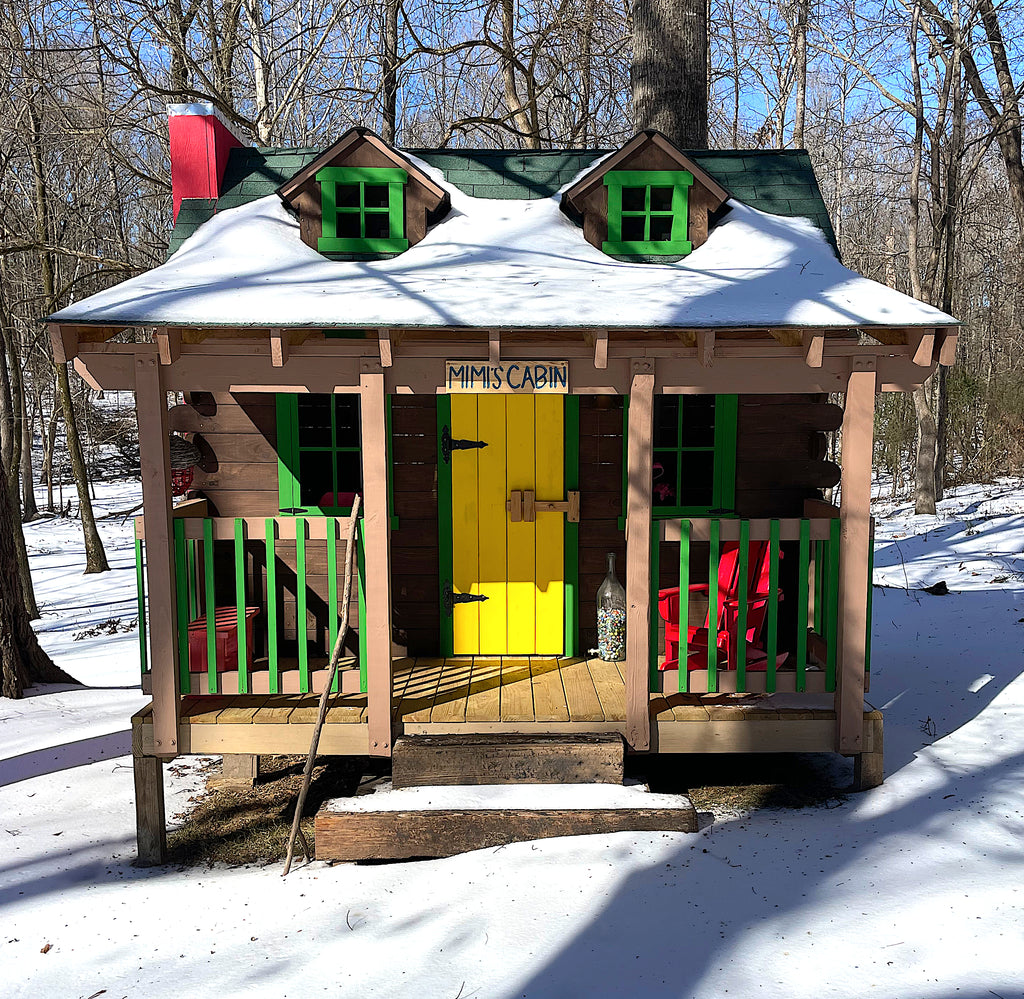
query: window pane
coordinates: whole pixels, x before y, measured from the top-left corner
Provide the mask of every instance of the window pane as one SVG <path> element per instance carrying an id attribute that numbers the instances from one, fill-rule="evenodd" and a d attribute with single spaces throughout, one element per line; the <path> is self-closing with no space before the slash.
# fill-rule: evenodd
<path id="1" fill-rule="evenodd" d="M 650 199 L 650 211 L 672 211 L 672 201 L 673 187 L 652 187 Z"/>
<path id="2" fill-rule="evenodd" d="M 338 489 L 337 504 L 332 504 L 341 507 L 350 507 L 352 503 L 356 492 L 361 492 L 361 475 L 360 456 L 358 452 L 338 452 L 336 456 L 337 461 Z"/>
<path id="3" fill-rule="evenodd" d="M 655 448 L 673 448 L 678 446 L 678 420 L 680 397 L 672 395 L 656 395 L 654 402 L 654 427 L 653 444 Z"/>
<path id="4" fill-rule="evenodd" d="M 361 214 L 357 212 L 351 213 L 340 213 L 337 215 L 336 228 L 336 233 L 339 238 L 361 238 L 360 224 Z"/>
<path id="5" fill-rule="evenodd" d="M 714 453 L 709 452 L 683 452 L 682 459 L 681 497 L 680 506 L 710 508 L 713 500 Z"/>
<path id="6" fill-rule="evenodd" d="M 332 397 L 328 395 L 306 395 L 298 397 L 298 439 L 300 448 L 311 447 L 328 447 L 332 445 L 331 432 L 330 408 Z"/>
<path id="7" fill-rule="evenodd" d="M 646 187 L 624 187 L 622 190 L 622 211 L 645 211 L 646 207 Z"/>
<path id="8" fill-rule="evenodd" d="M 645 238 L 644 228 L 645 220 L 645 216 L 624 216 L 622 219 L 622 239 L 625 241 L 643 241 Z"/>
<path id="9" fill-rule="evenodd" d="M 715 413 L 715 397 L 710 395 L 684 397 L 683 412 L 682 445 L 690 447 L 713 447 L 715 442 L 714 435 Z"/>
<path id="10" fill-rule="evenodd" d="M 364 188 L 364 206 L 368 208 L 387 208 L 389 204 L 389 187 L 386 185 L 366 184 Z"/>
<path id="11" fill-rule="evenodd" d="M 360 204 L 359 199 L 359 184 L 340 184 L 336 186 L 336 207 L 341 207 L 358 208 Z"/>
<path id="12" fill-rule="evenodd" d="M 652 216 L 650 220 L 650 240 L 657 242 L 667 242 L 671 240 L 672 236 L 673 217 L 670 214 L 665 216 Z"/>
<path id="13" fill-rule="evenodd" d="M 677 474 L 679 455 L 677 451 L 655 451 L 653 469 L 653 501 L 655 506 L 677 506 L 676 490 Z"/>
<path id="14" fill-rule="evenodd" d="M 330 506 L 333 489 L 333 453 L 329 451 L 321 452 L 307 452 L 300 452 L 299 469 L 300 493 L 300 503 L 302 507 Z"/>
<path id="15" fill-rule="evenodd" d="M 335 399 L 336 413 L 336 446 L 341 447 L 358 447 L 360 443 L 359 434 L 359 397 L 352 395 L 336 395 Z"/>
<path id="16" fill-rule="evenodd" d="M 365 234 L 367 238 L 389 238 L 390 234 L 390 221 L 388 213 L 367 213 L 365 217 Z"/>

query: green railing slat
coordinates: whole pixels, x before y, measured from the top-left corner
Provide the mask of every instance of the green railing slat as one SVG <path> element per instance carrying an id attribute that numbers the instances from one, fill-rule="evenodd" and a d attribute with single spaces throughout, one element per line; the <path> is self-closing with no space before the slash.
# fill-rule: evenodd
<path id="1" fill-rule="evenodd" d="M 213 519 L 208 517 L 203 519 L 203 587 L 206 623 L 207 659 L 207 670 L 209 693 L 220 693 L 217 656 L 216 603 L 214 560 Z"/>
<path id="2" fill-rule="evenodd" d="M 688 612 L 690 541 L 692 526 L 690 520 L 680 520 L 679 592 L 679 649 L 678 691 L 689 692 L 689 680 L 687 635 L 689 626 Z"/>
<path id="3" fill-rule="evenodd" d="M 827 609 L 826 615 L 827 627 L 827 652 L 826 691 L 835 692 L 836 679 L 839 596 L 839 576 L 840 572 L 839 557 L 840 523 L 839 519 L 832 519 L 830 527 L 830 538 L 828 545 Z"/>
<path id="4" fill-rule="evenodd" d="M 737 586 L 738 605 L 737 618 L 737 643 L 736 680 L 737 692 L 746 692 L 746 679 L 747 653 L 746 642 L 749 595 L 749 562 L 750 524 L 749 520 L 741 520 L 738 555 Z"/>
<path id="5" fill-rule="evenodd" d="M 657 692 L 660 686 L 660 671 L 658 667 L 658 648 L 659 628 L 658 597 L 660 578 L 660 544 L 661 522 L 652 520 L 651 529 L 651 554 L 649 616 L 649 692 Z"/>
<path id="6" fill-rule="evenodd" d="M 245 548 L 246 538 L 246 525 L 244 519 L 236 518 L 234 524 L 235 587 L 236 605 L 236 622 L 238 646 L 238 691 L 242 694 L 249 693 L 247 629 L 246 624 Z"/>
<path id="7" fill-rule="evenodd" d="M 280 693 L 277 605 L 276 570 L 276 522 L 274 518 L 267 518 L 265 524 L 267 599 L 267 617 L 268 639 L 267 645 L 269 676 L 268 681 L 270 694 Z"/>
<path id="8" fill-rule="evenodd" d="M 778 594 L 780 547 L 780 521 L 774 518 L 770 521 L 769 536 L 769 578 L 767 638 L 766 691 L 774 694 L 776 687 L 778 627 Z"/>
<path id="9" fill-rule="evenodd" d="M 806 669 L 809 590 L 810 532 L 810 521 L 803 518 L 800 522 L 799 552 L 797 608 L 796 661 L 796 690 L 803 693 L 806 689 Z"/>
<path id="10" fill-rule="evenodd" d="M 191 679 L 189 667 L 189 648 L 188 627 L 191 619 L 189 615 L 189 585 L 187 568 L 188 554 L 184 531 L 184 521 L 177 517 L 173 522 L 174 551 L 176 576 L 176 611 L 179 661 L 179 679 L 181 694 L 191 693 Z"/>
<path id="11" fill-rule="evenodd" d="M 721 525 L 719 520 L 713 518 L 710 522 L 709 537 L 709 559 L 708 563 L 709 585 L 709 598 L 707 648 L 707 693 L 716 693 L 718 689 L 717 674 L 717 641 L 719 610 L 719 587 L 720 531 Z"/>
<path id="12" fill-rule="evenodd" d="M 296 623 L 296 637 L 298 650 L 300 693 L 310 693 L 307 629 L 306 552 L 306 520 L 302 517 L 295 517 L 296 545 L 296 600 L 297 604 Z"/>
<path id="13" fill-rule="evenodd" d="M 142 538 L 135 537 L 135 545 L 137 600 L 140 657 L 140 673 L 145 674 L 148 670 L 148 660 L 145 593 Z"/>
<path id="14" fill-rule="evenodd" d="M 338 610 L 338 579 L 337 556 L 337 519 L 329 516 L 325 521 L 328 576 L 328 658 L 332 655 L 337 638 L 339 621 Z M 339 676 L 336 672 L 332 685 L 332 692 L 337 692 L 339 687 Z"/>
<path id="15" fill-rule="evenodd" d="M 360 693 L 366 693 L 368 688 L 367 669 L 366 632 L 365 577 L 365 558 L 361 518 L 358 527 L 356 545 L 359 634 L 358 639 L 360 678 Z"/>

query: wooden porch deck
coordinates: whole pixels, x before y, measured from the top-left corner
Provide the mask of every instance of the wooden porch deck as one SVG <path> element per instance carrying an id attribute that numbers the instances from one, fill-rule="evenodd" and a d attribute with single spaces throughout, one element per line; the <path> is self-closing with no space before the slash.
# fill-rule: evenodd
<path id="1" fill-rule="evenodd" d="M 626 733 L 624 665 L 593 659 L 542 657 L 403 658 L 395 661 L 392 710 L 396 735 L 426 735 L 484 733 L 535 734 L 550 733 Z M 760 705 L 763 694 L 650 694 L 653 750 L 664 752 L 750 752 L 833 751 L 836 720 L 831 695 L 810 695 L 792 706 Z M 179 741 L 181 753 L 238 753 L 297 754 L 307 753 L 319 702 L 315 696 L 238 694 L 183 697 Z M 338 694 L 332 698 L 319 749 L 325 755 L 363 755 L 368 753 L 366 694 Z M 134 717 L 135 751 L 144 756 L 153 753 L 151 706 Z M 876 715 L 880 732 L 881 714 L 864 711 L 865 752 L 871 753 Z"/>

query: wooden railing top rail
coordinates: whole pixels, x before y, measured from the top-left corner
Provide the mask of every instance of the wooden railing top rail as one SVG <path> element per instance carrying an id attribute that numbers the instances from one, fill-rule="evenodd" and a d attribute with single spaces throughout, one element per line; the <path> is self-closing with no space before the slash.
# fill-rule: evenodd
<path id="1" fill-rule="evenodd" d="M 769 541 L 771 537 L 771 524 L 778 523 L 778 539 L 782 541 L 799 541 L 801 537 L 801 523 L 808 523 L 810 528 L 809 540 L 814 541 L 829 541 L 835 520 L 822 518 L 759 518 L 749 520 L 749 539 L 753 541 Z M 676 519 L 659 521 L 662 541 L 676 542 L 680 541 L 682 520 L 688 520 L 691 526 L 690 541 L 710 541 L 710 525 L 714 522 L 720 526 L 719 541 L 736 541 L 740 540 L 741 519 L 693 518 L 683 517 Z"/>
<path id="2" fill-rule="evenodd" d="M 254 537 L 264 537 L 267 520 L 273 521 L 276 526 L 276 535 L 279 540 L 295 540 L 298 526 L 300 522 L 305 524 L 307 540 L 327 540 L 329 523 L 335 531 L 340 531 L 343 536 L 347 530 L 350 517 L 272 515 L 266 517 L 248 516 L 239 518 L 223 517 L 206 518 L 191 516 L 180 518 L 184 526 L 184 538 L 191 540 L 204 540 L 204 522 L 213 522 L 213 540 L 234 540 L 236 522 L 245 522 L 247 535 Z M 135 520 L 135 536 L 139 539 L 145 539 L 144 516 L 137 516 Z"/>

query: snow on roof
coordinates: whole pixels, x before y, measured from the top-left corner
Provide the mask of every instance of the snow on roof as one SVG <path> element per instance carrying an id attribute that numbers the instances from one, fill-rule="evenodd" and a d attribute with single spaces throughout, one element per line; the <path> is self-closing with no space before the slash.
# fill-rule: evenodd
<path id="1" fill-rule="evenodd" d="M 677 263 L 615 261 L 585 241 L 581 230 L 560 212 L 559 196 L 527 201 L 472 198 L 447 183 L 453 211 L 417 244 L 395 258 L 375 261 L 332 261 L 301 243 L 298 224 L 275 195 L 217 214 L 186 241 L 167 263 L 72 305 L 49 317 L 54 322 L 110 325 L 311 327 L 789 327 L 930 326 L 953 324 L 955 320 L 936 309 L 852 272 L 839 262 L 820 230 L 807 220 L 770 215 L 734 201 L 705 244 Z"/>

